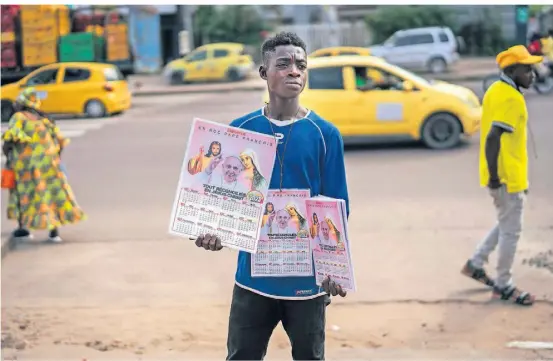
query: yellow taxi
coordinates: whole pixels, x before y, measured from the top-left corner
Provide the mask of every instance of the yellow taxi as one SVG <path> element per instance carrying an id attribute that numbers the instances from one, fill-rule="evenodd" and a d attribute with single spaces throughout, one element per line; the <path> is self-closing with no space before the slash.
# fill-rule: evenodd
<path id="1" fill-rule="evenodd" d="M 254 69 L 254 63 L 251 56 L 247 52 L 246 45 L 237 43 L 212 43 L 197 48 L 183 58 L 174 60 L 165 65 L 164 76 L 167 82 L 173 84 L 178 84 L 191 82 L 212 81 L 219 81 L 223 80 L 236 81 L 244 79 Z"/>
<path id="2" fill-rule="evenodd" d="M 371 55 L 369 48 L 355 47 L 342 46 L 340 47 L 334 47 L 322 48 L 317 50 L 313 52 L 308 56 L 311 58 L 326 57 L 335 56 L 341 56 L 352 55 L 367 56 Z"/>
<path id="3" fill-rule="evenodd" d="M 469 89 L 448 83 L 427 80 L 401 68 L 391 64 L 380 58 L 369 56 L 342 56 L 318 58 L 309 60 L 306 86 L 300 97 L 301 104 L 317 113 L 337 126 L 344 138 L 345 144 L 362 143 L 377 140 L 392 141 L 404 139 L 422 140 L 429 148 L 444 149 L 453 147 L 459 143 L 463 135 L 472 135 L 479 130 L 482 109 L 478 97 Z M 264 101 L 268 103 L 268 92 L 264 96 Z"/>
<path id="4" fill-rule="evenodd" d="M 94 63 L 69 62 L 67 63 L 55 63 L 44 66 L 32 72 L 17 82 L 2 86 L 1 93 L 2 121 L 8 121 L 13 111 L 13 103 L 23 88 L 30 86 L 35 88 L 41 101 L 41 110 L 47 113 L 56 114 L 83 114 L 90 117 L 100 117 L 123 112 L 131 107 L 131 95 L 127 83 L 118 68 L 112 64 Z"/>

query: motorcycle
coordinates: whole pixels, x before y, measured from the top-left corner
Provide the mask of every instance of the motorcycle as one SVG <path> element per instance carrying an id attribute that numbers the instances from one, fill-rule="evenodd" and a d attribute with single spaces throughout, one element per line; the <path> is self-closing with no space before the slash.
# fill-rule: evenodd
<path id="1" fill-rule="evenodd" d="M 543 62 L 543 71 L 534 66 L 535 80 L 532 87 L 540 94 L 549 94 L 553 92 L 553 63 L 550 62 L 548 63 Z M 492 74 L 483 79 L 483 89 L 485 93 L 492 84 L 500 79 L 500 74 Z"/>

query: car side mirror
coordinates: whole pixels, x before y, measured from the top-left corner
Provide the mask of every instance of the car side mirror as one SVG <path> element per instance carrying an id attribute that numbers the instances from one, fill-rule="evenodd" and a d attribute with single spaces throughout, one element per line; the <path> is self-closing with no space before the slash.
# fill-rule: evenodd
<path id="1" fill-rule="evenodd" d="M 412 82 L 408 81 L 404 81 L 402 84 L 403 91 L 410 92 L 414 90 L 414 84 Z"/>

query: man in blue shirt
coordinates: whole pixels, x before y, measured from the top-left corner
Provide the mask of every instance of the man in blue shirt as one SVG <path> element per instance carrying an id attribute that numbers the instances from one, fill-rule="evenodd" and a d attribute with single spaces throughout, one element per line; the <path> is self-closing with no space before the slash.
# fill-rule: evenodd
<path id="1" fill-rule="evenodd" d="M 278 141 L 277 155 L 269 189 L 309 189 L 312 196 L 321 195 L 345 200 L 349 216 L 349 204 L 342 137 L 335 126 L 299 104 L 299 95 L 303 91 L 307 76 L 306 44 L 294 33 L 283 32 L 267 40 L 262 47 L 263 64 L 258 73 L 267 83 L 270 101 L 266 106 L 233 121 L 232 126 L 275 136 Z M 228 349 L 227 360 L 260 360 L 264 358 L 270 337 L 280 320 L 291 341 L 293 359 L 298 360 L 324 360 L 325 308 L 330 302 L 329 295 L 346 297 L 346 292 L 330 278 L 325 279 L 321 287 L 316 285 L 315 277 L 251 277 L 251 254 L 240 251 L 230 313 L 227 345 Z M 207 234 L 197 238 L 196 245 L 207 250 L 217 251 L 222 248 L 219 237 Z"/>

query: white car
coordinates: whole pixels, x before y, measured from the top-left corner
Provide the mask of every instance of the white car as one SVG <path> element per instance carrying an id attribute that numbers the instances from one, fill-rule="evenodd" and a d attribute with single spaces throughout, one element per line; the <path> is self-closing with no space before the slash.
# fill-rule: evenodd
<path id="1" fill-rule="evenodd" d="M 459 59 L 458 46 L 460 41 L 462 45 L 462 38 L 456 38 L 451 29 L 447 27 L 427 27 L 425 28 L 419 28 L 400 30 L 395 33 L 382 44 L 370 47 L 371 55 L 381 57 L 387 60 L 388 62 L 401 67 L 416 70 L 427 70 L 435 74 L 444 72 Z"/>

